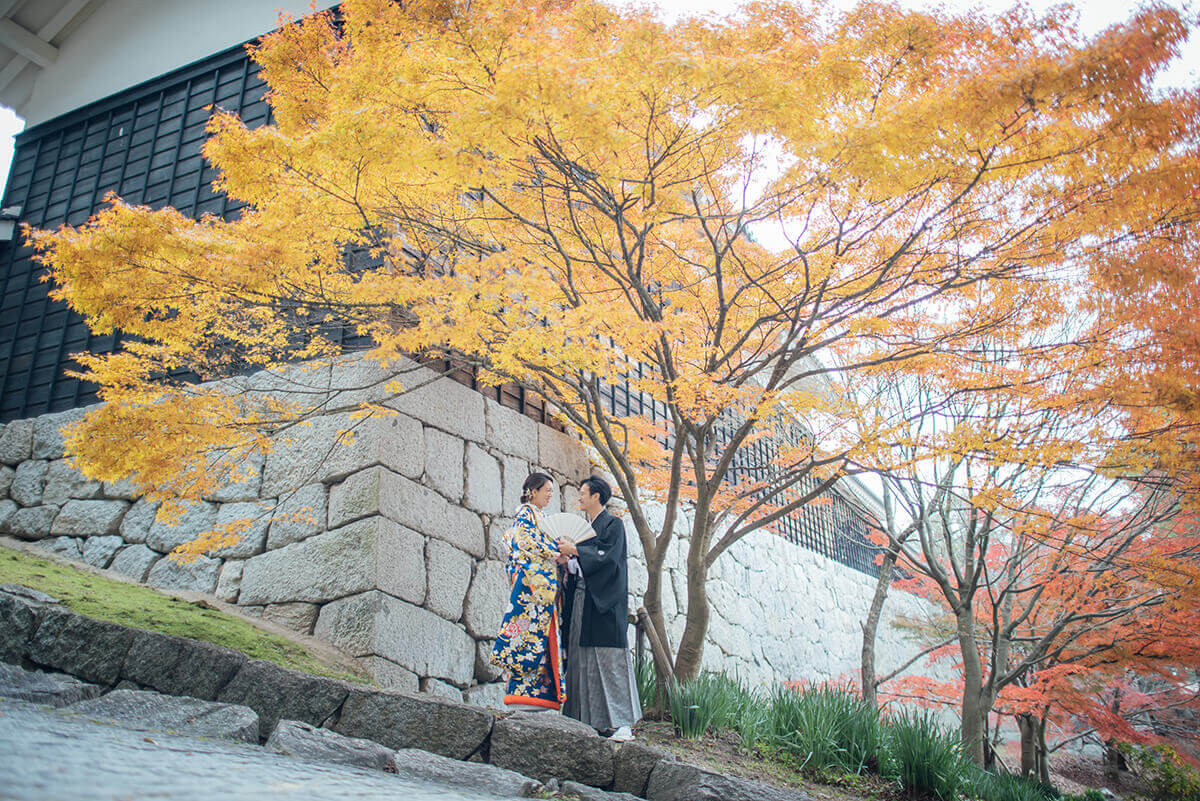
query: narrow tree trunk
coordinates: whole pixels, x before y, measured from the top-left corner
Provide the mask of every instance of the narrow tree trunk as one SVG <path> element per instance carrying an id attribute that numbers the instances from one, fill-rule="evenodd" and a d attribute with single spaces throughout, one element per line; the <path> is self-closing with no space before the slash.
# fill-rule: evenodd
<path id="1" fill-rule="evenodd" d="M 896 551 L 889 551 L 885 555 L 876 584 L 871 604 L 866 618 L 862 626 L 863 632 L 860 669 L 862 692 L 864 700 L 873 707 L 878 707 L 876 684 L 875 647 L 878 626 L 881 618 L 882 609 L 886 600 L 896 559 Z"/>
<path id="2" fill-rule="evenodd" d="M 1050 784 L 1049 767 L 1049 752 L 1047 746 L 1045 737 L 1047 722 L 1047 718 L 1043 717 L 1038 720 L 1036 729 L 1037 739 L 1037 776 L 1040 782 Z"/>

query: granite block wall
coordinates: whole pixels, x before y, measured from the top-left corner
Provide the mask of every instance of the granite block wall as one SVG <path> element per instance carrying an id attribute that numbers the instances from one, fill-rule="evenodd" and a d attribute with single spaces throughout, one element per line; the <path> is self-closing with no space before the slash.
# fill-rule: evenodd
<path id="1" fill-rule="evenodd" d="M 588 455 L 577 441 L 426 369 L 407 363 L 401 380 L 412 390 L 386 404 L 397 413 L 357 423 L 345 412 L 334 411 L 279 436 L 273 451 L 237 481 L 192 504 L 175 526 L 156 519 L 156 505 L 137 497 L 129 484 L 90 481 L 65 462 L 60 427 L 84 414 L 85 409 L 12 422 L 0 429 L 0 532 L 161 588 L 206 592 L 287 627 L 326 639 L 362 662 L 381 684 L 484 703 L 500 703 L 503 687 L 487 659 L 508 592 L 502 539 L 530 469 L 542 470 L 557 478 L 556 508 L 573 509 L 575 490 L 570 485 L 589 473 Z M 704 662 L 755 681 L 835 678 L 856 669 L 860 627 L 873 588 L 870 578 L 772 535 L 760 532 L 736 544 L 713 566 L 710 594 L 714 607 Z M 391 374 L 360 358 L 347 358 L 331 367 L 298 367 L 226 381 L 231 391 L 323 399 L 332 410 L 365 400 L 382 401 Z M 255 521 L 240 543 L 184 566 L 164 557 L 172 548 L 217 524 L 242 517 Z M 668 559 L 666 609 L 674 642 L 683 629 L 687 516 L 680 516 L 677 541 Z M 884 623 L 878 648 L 883 671 L 920 648 Z M 640 545 L 630 530 L 631 609 L 638 607 L 646 583 Z M 922 612 L 919 601 L 900 594 L 889 600 L 889 614 Z M 338 431 L 356 428 L 352 443 L 339 442 Z"/>

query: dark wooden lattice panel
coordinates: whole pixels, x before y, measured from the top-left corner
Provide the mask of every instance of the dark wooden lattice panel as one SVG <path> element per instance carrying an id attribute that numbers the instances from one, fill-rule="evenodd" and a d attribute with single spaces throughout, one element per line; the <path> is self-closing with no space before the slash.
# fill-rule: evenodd
<path id="1" fill-rule="evenodd" d="M 230 217 L 240 209 L 210 189 L 215 173 L 200 155 L 207 121 L 214 105 L 239 113 L 251 127 L 267 122 L 271 113 L 263 98 L 266 87 L 242 47 L 234 48 L 29 129 L 16 138 L 14 159 L 2 205 L 22 207 L 20 221 L 43 227 L 83 223 L 98 209 L 111 191 L 128 201 L 158 208 L 169 205 L 193 216 L 209 213 Z M 0 310 L 0 420 L 28 417 L 95 402 L 97 388 L 65 374 L 75 366 L 70 354 L 81 351 L 110 352 L 120 347 L 120 336 L 93 336 L 78 315 L 48 298 L 48 285 L 40 280 L 45 270 L 31 259 L 32 251 L 19 238 L 0 246 L 0 274 L 5 275 Z"/>

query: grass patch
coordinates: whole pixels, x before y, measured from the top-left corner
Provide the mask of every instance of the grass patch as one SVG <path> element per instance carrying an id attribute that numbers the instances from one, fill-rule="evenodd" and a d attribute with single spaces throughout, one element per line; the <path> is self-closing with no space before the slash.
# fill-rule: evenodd
<path id="1" fill-rule="evenodd" d="M 260 629 L 235 616 L 170 597 L 150 588 L 117 581 L 0 546 L 0 582 L 24 585 L 58 598 L 66 608 L 86 616 L 123 625 L 207 642 L 240 651 L 250 657 L 307 673 L 366 684 L 366 679 L 320 661 L 298 644 Z"/>

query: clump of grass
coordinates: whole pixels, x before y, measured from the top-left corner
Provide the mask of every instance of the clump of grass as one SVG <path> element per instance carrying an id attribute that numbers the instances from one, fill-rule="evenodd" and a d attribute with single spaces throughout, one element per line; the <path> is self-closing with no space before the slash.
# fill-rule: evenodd
<path id="1" fill-rule="evenodd" d="M 1018 776 L 997 774 L 973 766 L 966 770 L 962 791 L 964 795 L 988 801 L 1055 801 L 1060 797 L 1053 787 L 1036 781 Z"/>
<path id="2" fill-rule="evenodd" d="M 897 780 L 910 796 L 929 796 L 945 801 L 953 801 L 963 789 L 968 787 L 974 767 L 966 758 L 957 734 L 941 727 L 930 713 L 923 711 L 899 713 L 891 717 L 884 726 L 884 745 L 880 768 L 881 775 Z"/>
<path id="3" fill-rule="evenodd" d="M 851 689 L 829 686 L 801 689 L 782 686 L 774 689 L 768 699 L 765 715 L 765 740 L 790 756 L 800 769 L 809 772 L 833 770 L 856 774 L 876 767 L 882 740 L 882 730 L 878 712 Z"/>
<path id="4" fill-rule="evenodd" d="M 748 691 L 738 682 L 722 674 L 706 672 L 689 681 L 672 681 L 668 687 L 668 705 L 676 732 L 680 736 L 690 739 L 701 739 L 705 734 L 724 728 L 736 728 L 746 701 L 742 696 Z"/>
<path id="5" fill-rule="evenodd" d="M 642 711 L 647 712 L 656 705 L 657 683 L 657 673 L 652 658 L 644 657 L 637 660 L 635 666 L 635 675 Z"/>
<path id="6" fill-rule="evenodd" d="M 363 677 L 320 661 L 296 643 L 264 631 L 237 617 L 214 609 L 204 608 L 163 594 L 147 587 L 117 581 L 0 546 L 0 582 L 27 586 L 58 598 L 64 606 L 83 615 L 132 627 L 204 641 L 241 651 L 251 658 L 269 661 L 284 667 L 308 673 L 364 683 Z"/>

